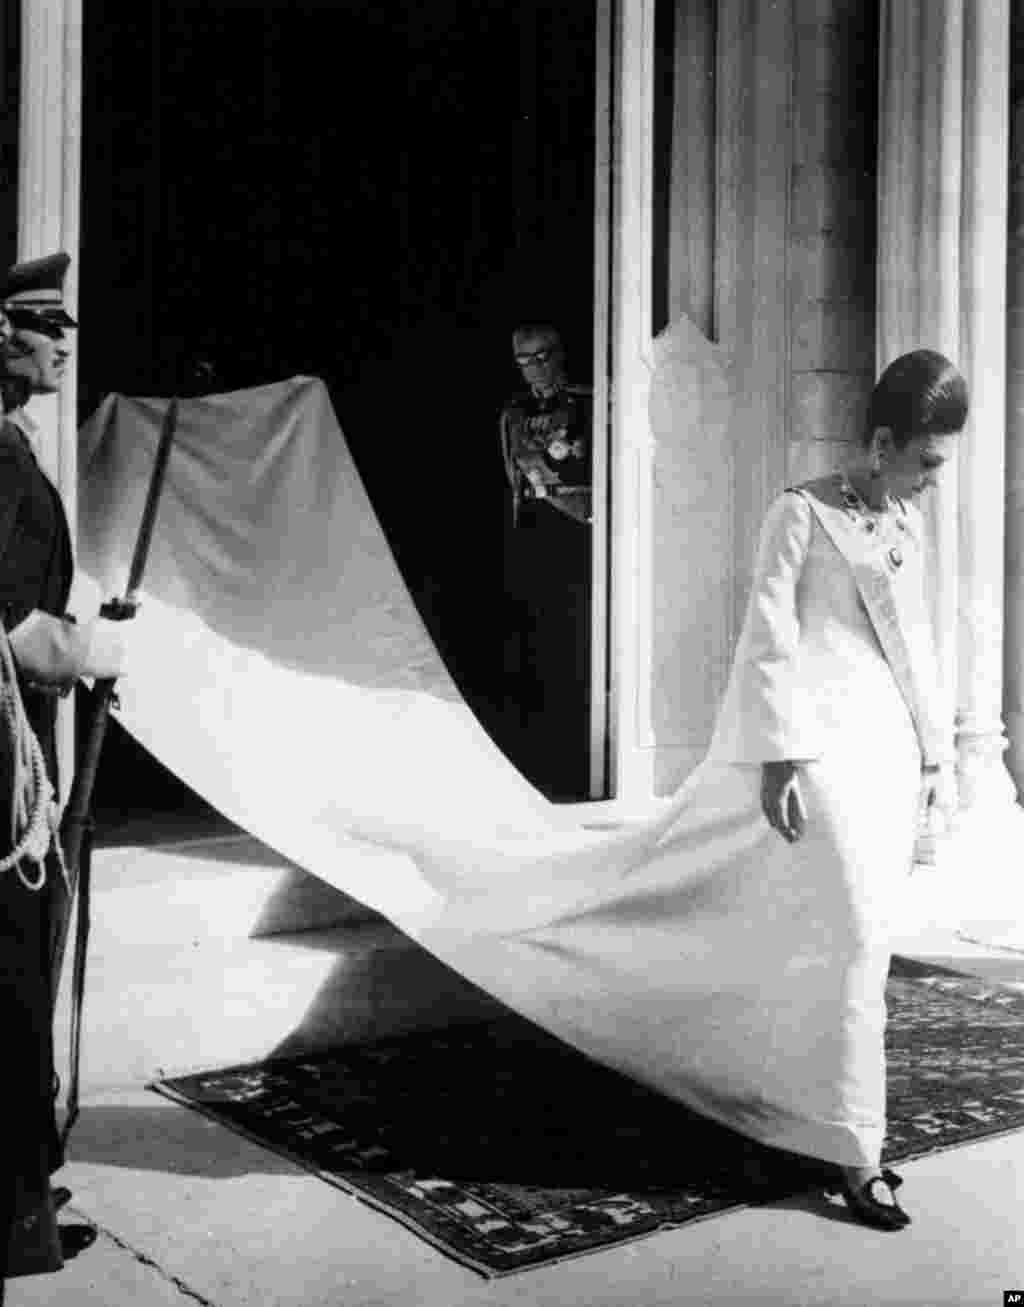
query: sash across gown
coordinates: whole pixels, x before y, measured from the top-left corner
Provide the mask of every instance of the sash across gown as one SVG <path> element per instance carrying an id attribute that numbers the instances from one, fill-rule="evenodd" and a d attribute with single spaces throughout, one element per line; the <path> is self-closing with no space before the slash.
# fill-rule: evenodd
<path id="1" fill-rule="evenodd" d="M 763 1143 L 845 1165 L 877 1165 L 885 1131 L 884 991 L 890 956 L 889 919 L 894 888 L 910 870 L 920 805 L 922 763 L 949 757 L 923 590 L 919 514 L 907 506 L 878 526 L 844 507 L 837 477 L 781 495 L 766 515 L 747 615 L 710 752 L 654 823 L 607 840 L 604 865 L 592 849 L 575 885 L 562 867 L 543 892 L 529 868 L 508 896 L 507 912 L 495 913 L 493 895 L 451 897 L 419 940 L 527 1016 L 587 1053 Z M 798 759 L 809 824 L 803 838 L 791 846 L 769 827 L 760 808 L 761 762 Z M 485 900 L 504 927 L 488 928 L 476 915 Z M 439 874 L 428 851 L 419 851 L 424 874 Z"/>

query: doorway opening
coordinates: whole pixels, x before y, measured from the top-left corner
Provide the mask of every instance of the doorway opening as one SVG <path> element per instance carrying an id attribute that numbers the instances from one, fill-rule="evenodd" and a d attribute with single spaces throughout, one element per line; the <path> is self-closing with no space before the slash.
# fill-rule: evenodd
<path id="1" fill-rule="evenodd" d="M 510 655 L 507 557 L 516 547 L 498 429 L 501 406 L 522 383 L 513 363 L 512 330 L 519 322 L 553 322 L 565 340 L 572 382 L 604 394 L 605 351 L 595 349 L 595 270 L 601 259 L 595 178 L 601 126 L 595 107 L 607 93 L 597 74 L 607 0 L 528 1 L 511 7 L 502 0 L 305 1 L 165 0 L 127 8 L 113 0 L 84 0 L 83 181 L 80 304 L 79 412 L 84 421 L 107 392 L 172 394 L 187 360 L 200 356 L 214 363 L 217 389 L 238 389 L 302 373 L 324 379 L 366 488 L 423 619 L 472 709 L 513 763 L 552 797 L 579 800 L 604 794 L 604 699 L 590 689 L 596 666 L 603 668 L 603 599 L 587 608 L 587 650 L 577 680 L 560 680 L 558 711 L 533 713 L 524 734 Z M 120 766 L 119 751 L 131 748 L 113 732 L 96 799 L 143 807 L 167 787 L 137 759 Z M 589 626 L 598 614 L 597 653 Z"/>
<path id="2" fill-rule="evenodd" d="M 19 163 L 21 28 L 21 0 L 10 0 L 0 8 L 0 268 L 6 270 L 17 259 L 17 214 Z"/>

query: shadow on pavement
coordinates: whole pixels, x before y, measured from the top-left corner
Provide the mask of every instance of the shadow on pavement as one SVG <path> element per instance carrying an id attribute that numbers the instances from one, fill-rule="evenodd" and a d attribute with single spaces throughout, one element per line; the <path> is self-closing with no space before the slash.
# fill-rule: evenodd
<path id="1" fill-rule="evenodd" d="M 67 1159 L 70 1164 L 89 1164 L 212 1178 L 227 1178 L 255 1174 L 294 1174 L 299 1168 L 278 1155 L 256 1145 L 192 1111 L 181 1109 L 153 1094 L 153 1106 L 101 1104 L 85 1105 L 69 1140 Z"/>

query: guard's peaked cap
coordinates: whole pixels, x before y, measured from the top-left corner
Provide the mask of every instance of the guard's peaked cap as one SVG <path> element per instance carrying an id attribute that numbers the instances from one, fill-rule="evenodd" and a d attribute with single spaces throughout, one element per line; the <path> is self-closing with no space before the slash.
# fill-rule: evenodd
<path id="1" fill-rule="evenodd" d="M 62 252 L 14 264 L 0 283 L 0 307 L 12 316 L 13 324 L 29 326 L 33 318 L 46 325 L 76 327 L 77 323 L 65 310 L 63 302 L 63 284 L 70 261 L 70 256 Z"/>

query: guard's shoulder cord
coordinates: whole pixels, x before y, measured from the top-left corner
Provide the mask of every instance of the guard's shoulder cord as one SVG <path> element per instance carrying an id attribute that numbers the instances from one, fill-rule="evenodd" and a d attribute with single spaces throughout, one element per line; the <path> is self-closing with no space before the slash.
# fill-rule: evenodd
<path id="1" fill-rule="evenodd" d="M 58 864 L 67 883 L 67 875 L 58 834 L 58 814 L 54 791 L 47 773 L 41 747 L 25 713 L 12 652 L 5 634 L 0 637 L 0 689 L 4 726 L 8 733 L 12 767 L 10 794 L 14 848 L 0 859 L 0 873 L 14 869 L 26 888 L 34 892 L 41 891 L 46 880 L 45 859 L 52 846 L 55 850 Z M 28 874 L 23 866 L 24 861 L 35 865 L 35 874 Z"/>

